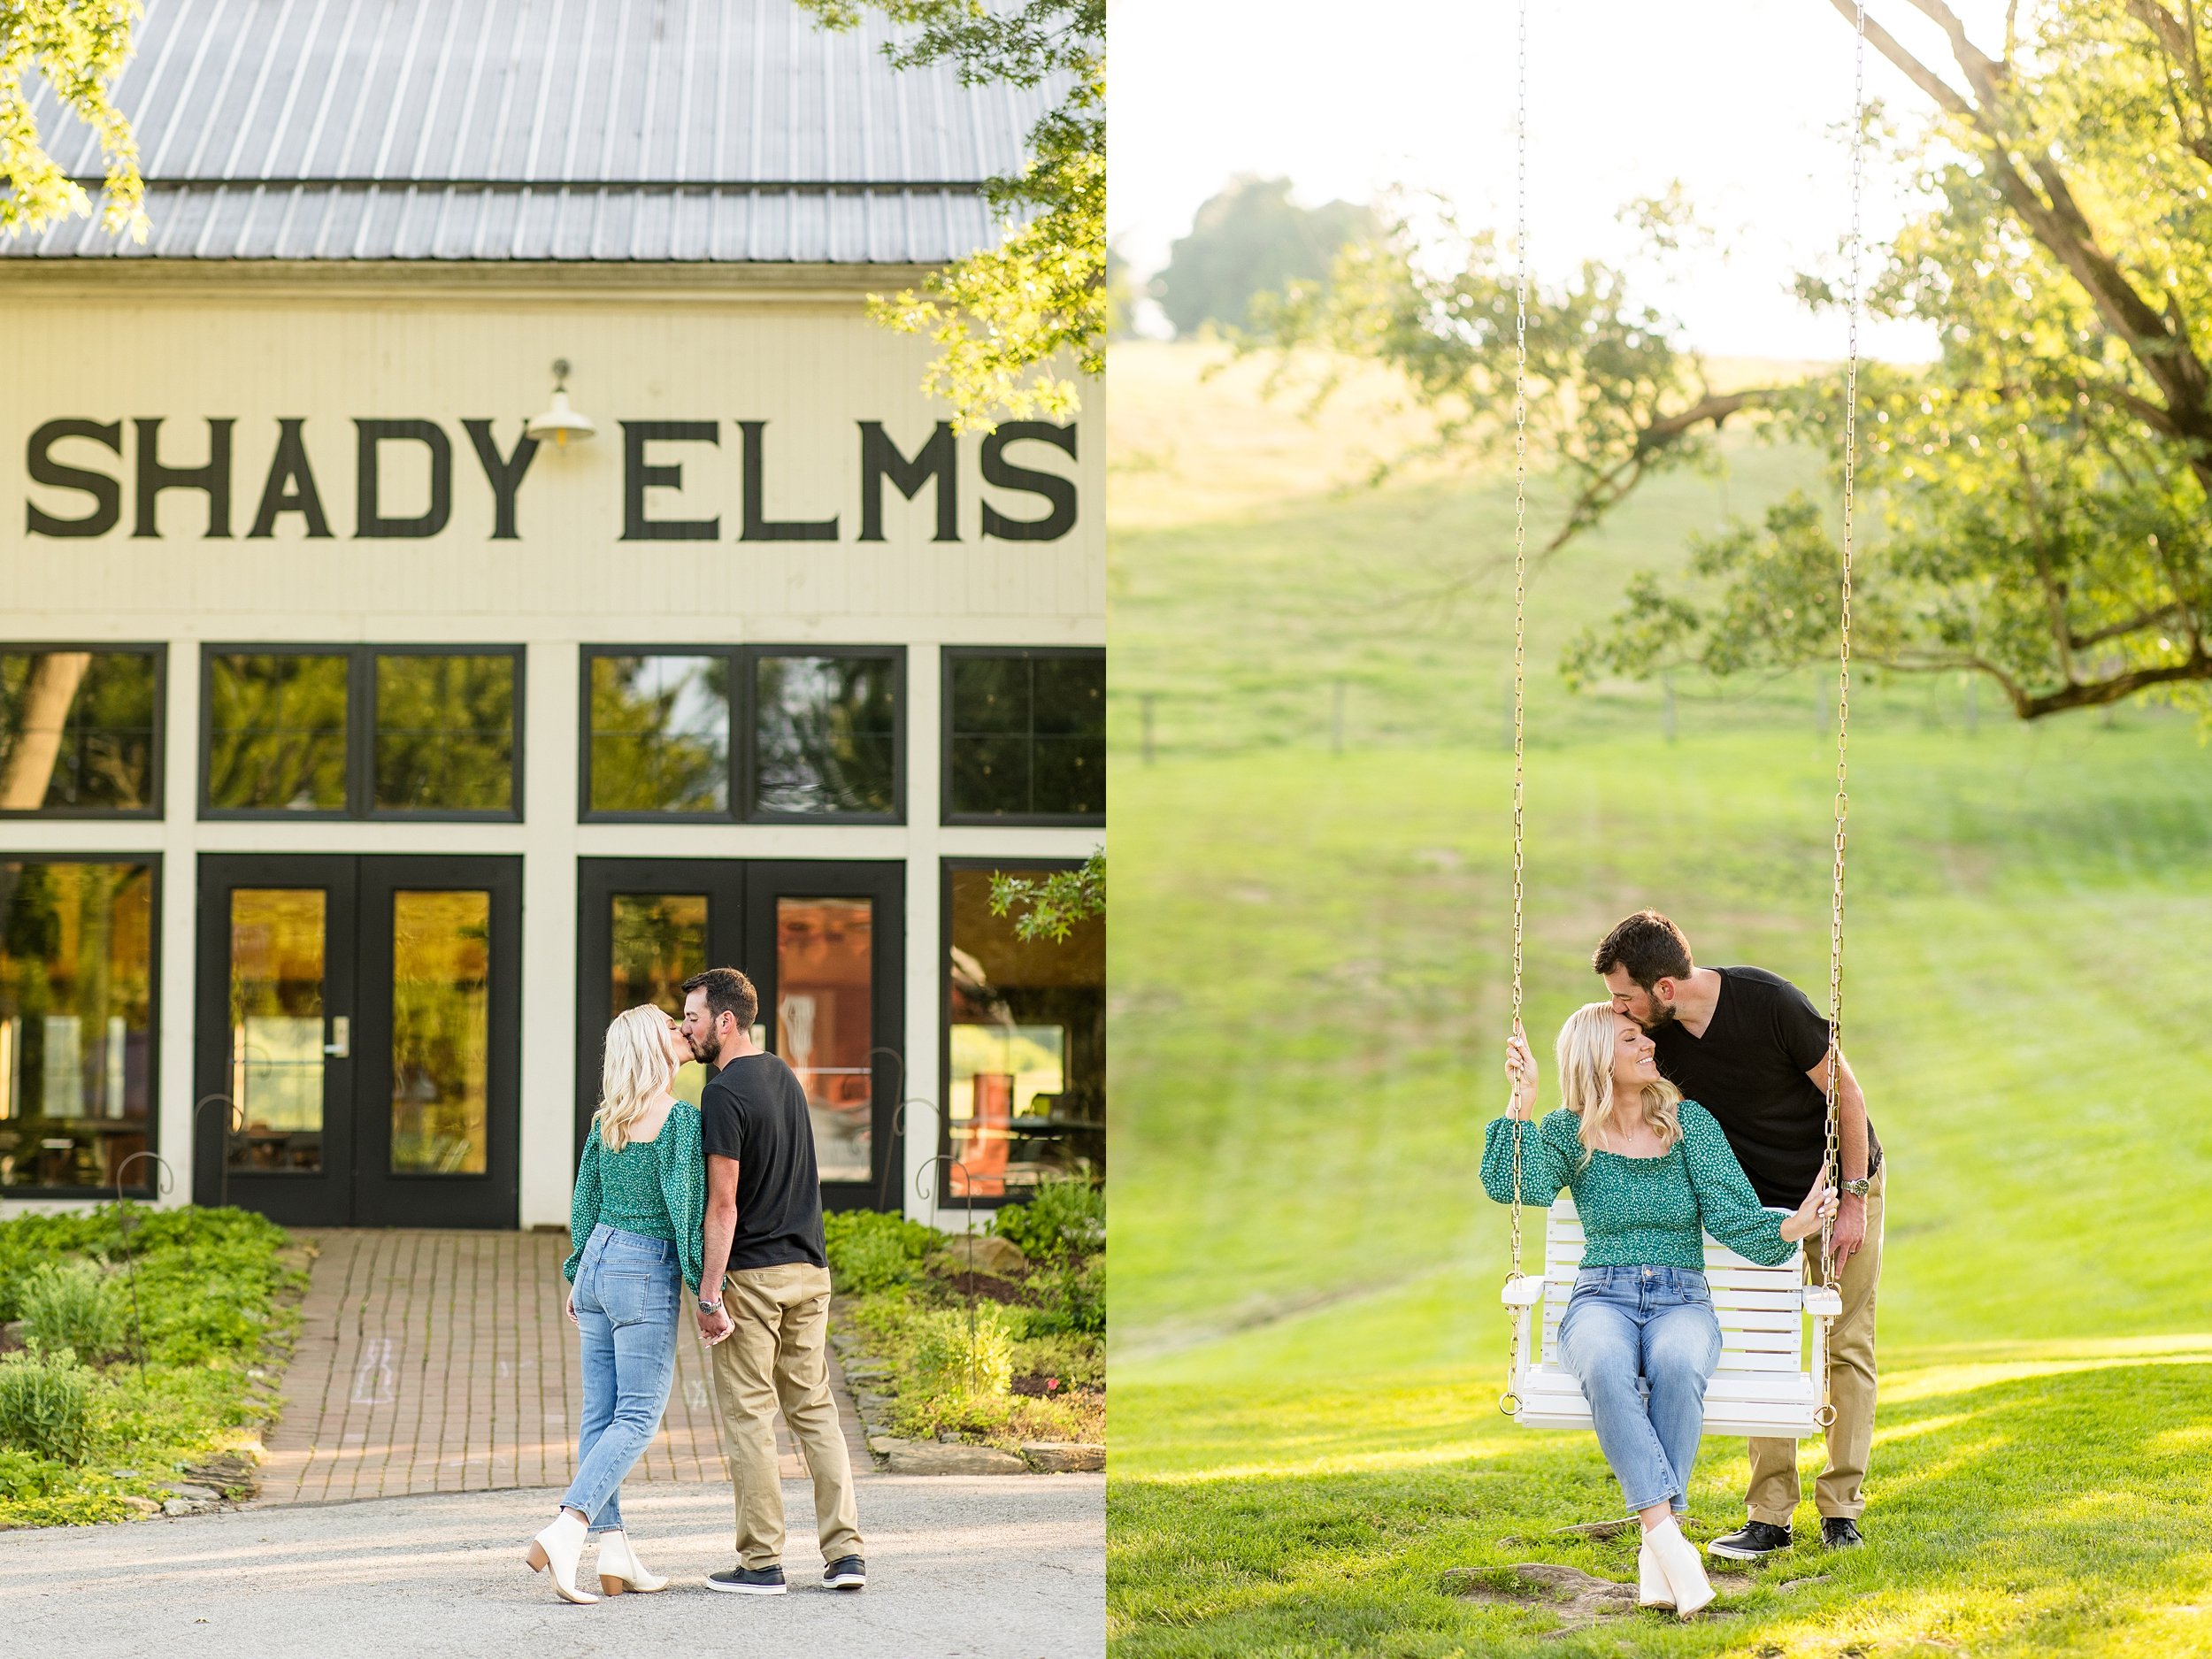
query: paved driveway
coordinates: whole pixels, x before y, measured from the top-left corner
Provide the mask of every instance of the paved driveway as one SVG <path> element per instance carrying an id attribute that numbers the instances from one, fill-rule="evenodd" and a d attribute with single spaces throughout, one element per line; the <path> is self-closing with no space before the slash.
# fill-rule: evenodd
<path id="1" fill-rule="evenodd" d="M 626 1496 L 626 1517 L 649 1566 L 677 1579 L 668 1591 L 579 1607 L 562 1604 L 519 1560 L 524 1541 L 557 1502 L 557 1489 L 417 1495 L 375 1502 L 253 1509 L 143 1523 L 0 1533 L 0 1650 L 87 1659 L 139 1659 L 149 1654 L 247 1659 L 325 1659 L 388 1653 L 432 1659 L 741 1655 L 765 1659 L 1083 1659 L 1104 1654 L 1104 1478 L 1084 1476 L 987 1478 L 876 1477 L 861 1488 L 861 1512 L 872 1583 L 859 1595 L 820 1590 L 807 1488 L 786 1485 L 793 1593 L 774 1600 L 708 1593 L 698 1580 L 729 1562 L 731 1519 L 727 1493 L 695 1484 L 655 1483 Z"/>

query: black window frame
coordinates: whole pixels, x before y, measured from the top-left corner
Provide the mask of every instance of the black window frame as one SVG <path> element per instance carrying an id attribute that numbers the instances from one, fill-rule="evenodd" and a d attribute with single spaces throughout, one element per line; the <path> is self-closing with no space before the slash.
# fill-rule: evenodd
<path id="1" fill-rule="evenodd" d="M 159 1155 L 160 1112 L 164 866 L 162 852 L 153 850 L 0 850 L 0 863 L 133 864 L 149 867 L 151 917 L 150 930 L 148 1013 L 148 1105 L 144 1150 L 153 1155 L 141 1161 L 142 1183 L 122 1188 L 124 1195 L 154 1202 L 157 1177 L 164 1165 Z M 112 1183 L 98 1186 L 52 1185 L 0 1187 L 0 1201 L 81 1198 L 115 1192 Z"/>
<path id="2" fill-rule="evenodd" d="M 201 647 L 197 811 L 202 820 L 278 822 L 366 822 L 521 823 L 526 795 L 526 646 L 518 643 L 217 641 Z M 376 664 L 380 657 L 507 657 L 513 664 L 511 806 L 507 809 L 404 809 L 375 807 Z M 341 657 L 347 661 L 346 806 L 339 810 L 219 807 L 210 800 L 210 772 L 212 756 L 212 675 L 215 658 L 230 655 Z"/>
<path id="3" fill-rule="evenodd" d="M 907 823 L 910 741 L 908 649 L 903 645 L 875 642 L 650 643 L 586 643 L 580 651 L 578 738 L 579 823 L 671 826 L 743 824 L 899 826 Z M 786 657 L 854 657 L 890 663 L 894 680 L 893 808 L 887 812 L 802 813 L 765 810 L 757 804 L 756 772 L 757 666 L 762 659 Z M 721 658 L 728 682 L 727 807 L 717 812 L 604 811 L 593 809 L 591 769 L 593 663 L 598 658 L 657 656 Z"/>
<path id="4" fill-rule="evenodd" d="M 939 994 L 937 1001 L 938 1073 L 936 1100 L 945 1104 L 933 1113 L 937 1125 L 933 1194 L 935 1209 L 969 1211 L 996 1210 L 1010 1203 L 1028 1202 L 1031 1192 L 951 1194 L 951 1176 L 953 1123 L 949 1110 L 951 1079 L 951 986 L 949 967 L 952 941 L 955 874 L 961 872 L 1021 870 L 1049 872 L 1080 869 L 1087 860 L 1082 856 L 1009 854 L 994 856 L 948 855 L 939 858 L 939 896 L 935 966 Z M 1107 986 L 1101 979 L 1102 1021 L 1111 1029 L 1103 1004 Z M 1110 1047 L 1101 1049 L 1102 1068 L 1110 1064 Z"/>
<path id="5" fill-rule="evenodd" d="M 168 726 L 166 708 L 168 648 L 163 641 L 60 641 L 15 640 L 0 641 L 0 655 L 56 653 L 82 651 L 95 654 L 152 656 L 154 665 L 154 717 L 148 793 L 153 804 L 142 808 L 75 807 L 0 810 L 0 820 L 158 820 L 165 817 L 165 748 Z"/>
<path id="6" fill-rule="evenodd" d="M 949 826 L 1054 827 L 1104 827 L 1108 818 L 1104 810 L 1094 814 L 1040 813 L 997 814 L 955 811 L 953 805 L 954 676 L 958 662 L 980 659 L 1019 659 L 1028 661 L 1094 659 L 1104 669 L 1107 651 L 1103 646 L 1041 647 L 944 646 L 941 650 L 940 750 L 941 823 Z"/>

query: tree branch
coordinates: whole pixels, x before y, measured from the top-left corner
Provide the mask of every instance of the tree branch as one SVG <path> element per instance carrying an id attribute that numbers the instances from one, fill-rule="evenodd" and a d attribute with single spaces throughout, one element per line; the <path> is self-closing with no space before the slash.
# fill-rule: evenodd
<path id="1" fill-rule="evenodd" d="M 2106 625 L 2085 633 L 2069 631 L 2067 644 L 2074 649 L 2083 649 L 2165 622 L 2188 619 L 2188 610 L 2181 601 L 2176 600 L 2124 620 Z"/>
<path id="2" fill-rule="evenodd" d="M 2168 414 L 2180 432 L 2203 444 L 2192 465 L 2212 489 L 2212 379 L 2191 347 L 2177 300 L 2168 294 L 2154 306 L 2101 247 L 2047 146 L 2035 165 L 2032 183 L 2015 158 L 2016 138 L 2002 125 L 1999 104 L 2008 71 L 1967 39 L 1962 24 L 1944 0 L 1907 0 L 1943 27 L 1980 104 L 1970 103 L 1870 18 L 1866 37 L 1946 111 L 1961 118 L 1978 136 L 1991 180 L 2028 229 L 2079 283 L 2109 327 L 2119 334 L 2167 399 Z M 1848 19 L 1858 16 L 1853 0 L 1831 0 L 1832 7 Z"/>

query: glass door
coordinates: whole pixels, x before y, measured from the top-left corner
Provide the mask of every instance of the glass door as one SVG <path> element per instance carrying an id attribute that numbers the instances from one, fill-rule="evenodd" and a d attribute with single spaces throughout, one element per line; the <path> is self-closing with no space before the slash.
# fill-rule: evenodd
<path id="1" fill-rule="evenodd" d="M 511 857 L 382 857 L 360 861 L 361 981 L 366 990 L 359 1031 L 355 1225 L 505 1228 L 516 1225 L 518 1166 L 520 864 Z"/>
<path id="2" fill-rule="evenodd" d="M 287 1225 L 345 1225 L 352 1216 L 356 860 L 343 857 L 208 857 L 201 861 L 198 995 L 199 1081 L 195 1130 L 195 1190 L 205 1202 L 231 1202 L 261 1211 Z"/>
<path id="3" fill-rule="evenodd" d="M 900 1210 L 906 1200 L 899 1106 L 902 1076 L 903 866 L 898 864 L 810 861 L 748 864 L 746 968 L 760 994 L 764 1043 L 795 1069 L 807 1095 L 825 1202 L 827 1207 Z"/>
<path id="4" fill-rule="evenodd" d="M 202 1202 L 240 1203 L 288 1225 L 512 1227 L 517 1219 L 520 886 L 518 860 L 503 858 L 240 856 L 202 859 L 196 1183 Z"/>
<path id="5" fill-rule="evenodd" d="M 598 1099 L 604 1032 L 616 1011 L 646 1002 L 680 1015 L 682 980 L 709 965 L 737 966 L 753 980 L 762 1001 L 755 1038 L 793 1066 L 807 1092 L 825 1201 L 831 1208 L 898 1209 L 903 1202 L 896 1116 L 902 1067 L 902 865 L 839 861 L 777 862 L 649 860 L 582 860 L 580 873 L 577 1133 L 580 1146 Z M 677 1093 L 696 1102 L 706 1071 L 694 1064 L 680 1074 Z"/>
<path id="6" fill-rule="evenodd" d="M 599 1099 L 605 1031 L 615 1013 L 648 1002 L 680 1018 L 683 1005 L 682 980 L 710 965 L 742 965 L 743 864 L 729 861 L 627 859 L 580 861 L 580 893 L 577 1041 L 577 1146 L 580 1148 Z M 696 1105 L 707 1075 L 705 1066 L 693 1062 L 680 1071 L 675 1093 Z"/>

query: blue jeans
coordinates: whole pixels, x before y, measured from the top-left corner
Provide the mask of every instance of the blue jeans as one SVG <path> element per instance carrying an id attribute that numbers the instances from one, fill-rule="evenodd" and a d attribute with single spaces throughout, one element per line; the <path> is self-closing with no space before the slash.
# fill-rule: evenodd
<path id="1" fill-rule="evenodd" d="M 587 1515 L 593 1533 L 623 1528 L 618 1494 L 622 1480 L 657 1433 L 672 1380 L 683 1286 L 675 1244 L 602 1225 L 588 1237 L 574 1282 L 573 1302 L 581 1339 L 584 1390 L 577 1471 L 560 1503 Z"/>
<path id="2" fill-rule="evenodd" d="M 1668 1501 L 1678 1514 L 1687 1509 L 1686 1491 L 1701 1434 L 1704 1388 L 1717 1365 L 1723 1342 L 1704 1275 L 1698 1271 L 1657 1264 L 1581 1269 L 1558 1331 L 1561 1361 L 1578 1379 L 1591 1407 L 1600 1446 L 1632 1511 Z"/>

